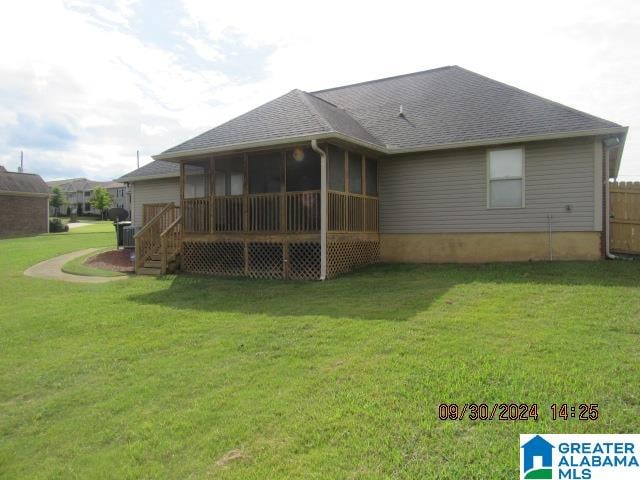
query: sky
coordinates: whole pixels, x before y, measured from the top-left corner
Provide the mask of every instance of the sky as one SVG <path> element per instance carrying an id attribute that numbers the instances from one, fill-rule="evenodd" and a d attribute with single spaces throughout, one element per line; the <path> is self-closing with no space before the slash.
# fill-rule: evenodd
<path id="1" fill-rule="evenodd" d="M 75 177 L 109 181 L 136 168 L 136 150 L 140 151 L 140 165 L 150 162 L 151 156 L 295 88 L 310 91 L 454 64 L 623 125 L 630 128 L 619 179 L 640 181 L 640 1 L 614 1 L 566 0 L 518 2 L 514 1 L 337 1 L 307 2 L 297 1 L 127 0 L 93 1 L 22 0 L 4 5 L 0 21 L 0 164 L 15 171 L 24 150 L 25 171 L 39 173 L 45 180 Z"/>

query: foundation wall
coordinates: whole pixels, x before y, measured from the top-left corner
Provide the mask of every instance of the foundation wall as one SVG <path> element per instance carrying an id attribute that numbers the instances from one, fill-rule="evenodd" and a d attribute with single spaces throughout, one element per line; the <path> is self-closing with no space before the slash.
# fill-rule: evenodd
<path id="1" fill-rule="evenodd" d="M 381 234 L 381 262 L 418 263 L 471 263 L 525 261 L 566 260 L 596 260 L 602 258 L 600 246 L 601 232 L 553 232 L 550 245 L 548 232 L 512 232 L 508 233 L 449 233 L 427 234 Z"/>

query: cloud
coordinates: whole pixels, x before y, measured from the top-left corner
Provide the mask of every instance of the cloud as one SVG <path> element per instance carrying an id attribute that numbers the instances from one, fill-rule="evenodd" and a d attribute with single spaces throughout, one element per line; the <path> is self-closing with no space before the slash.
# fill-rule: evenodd
<path id="1" fill-rule="evenodd" d="M 66 125 L 62 122 L 51 119 L 42 119 L 23 114 L 18 114 L 15 124 L 4 129 L 2 133 L 6 136 L 6 143 L 20 146 L 27 148 L 54 150 L 62 150 L 72 147 L 76 137 Z"/>
<path id="2" fill-rule="evenodd" d="M 634 132 L 640 129 L 640 61 L 640 3 L 629 1 L 598 2 L 582 1 L 522 3 L 501 1 L 477 2 L 349 2 L 329 0 L 313 11 L 294 1 L 268 2 L 189 0 L 114 0 L 107 2 L 50 0 L 43 2 L 23 0 L 4 10 L 0 20 L 0 41 L 5 47 L 0 58 L 0 162 L 16 168 L 20 149 L 24 149 L 27 168 L 47 176 L 88 176 L 98 179 L 114 178 L 135 167 L 136 149 L 144 159 L 294 88 L 313 90 L 455 63 L 510 84 L 631 127 L 622 172 L 640 177 L 640 146 Z"/>

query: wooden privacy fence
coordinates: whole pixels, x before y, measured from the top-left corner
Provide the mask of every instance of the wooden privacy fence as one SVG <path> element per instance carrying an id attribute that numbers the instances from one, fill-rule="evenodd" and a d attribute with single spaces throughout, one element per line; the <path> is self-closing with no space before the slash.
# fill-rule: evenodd
<path id="1" fill-rule="evenodd" d="M 640 182 L 612 182 L 610 185 L 610 224 L 611 228 L 610 237 L 610 249 L 615 252 L 635 254 L 640 254 Z"/>

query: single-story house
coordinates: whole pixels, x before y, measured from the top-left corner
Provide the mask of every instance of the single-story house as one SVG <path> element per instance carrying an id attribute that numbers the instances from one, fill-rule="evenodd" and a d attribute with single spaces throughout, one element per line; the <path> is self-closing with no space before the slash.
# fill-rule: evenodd
<path id="1" fill-rule="evenodd" d="M 98 215 L 102 213 L 93 207 L 90 202 L 93 197 L 96 187 L 104 187 L 112 197 L 112 208 L 122 208 L 130 212 L 130 194 L 124 183 L 111 181 L 95 181 L 84 178 L 74 178 L 72 179 L 53 180 L 46 182 L 51 192 L 55 186 L 60 189 L 65 201 L 65 206 L 61 208 L 61 212 L 65 213 L 67 205 L 78 214 L 87 214 Z M 57 212 L 51 211 L 51 215 L 55 215 Z"/>
<path id="2" fill-rule="evenodd" d="M 48 212 L 49 192 L 47 186 L 40 176 L 36 174 L 17 172 L 8 172 L 4 167 L 0 165 L 0 235 L 23 235 L 47 233 L 49 229 L 49 219 Z"/>
<path id="3" fill-rule="evenodd" d="M 121 177 L 117 181 L 125 183 L 129 185 L 131 212 L 131 218 L 134 226 L 139 229 L 144 225 L 144 219 L 143 212 L 147 204 L 147 212 L 156 206 L 162 206 L 173 201 L 178 206 L 180 202 L 179 179 L 180 171 L 179 164 L 157 160 L 143 166 Z"/>
<path id="4" fill-rule="evenodd" d="M 277 278 L 328 278 L 362 264 L 377 262 L 475 262 L 588 259 L 605 258 L 608 250 L 608 180 L 617 176 L 628 128 L 521 90 L 456 66 L 446 67 L 312 92 L 295 90 L 154 156 L 156 161 L 117 179 L 132 186 L 134 223 L 137 227 L 137 268 L 142 272 L 166 271 L 173 258 L 187 272 Z"/>

